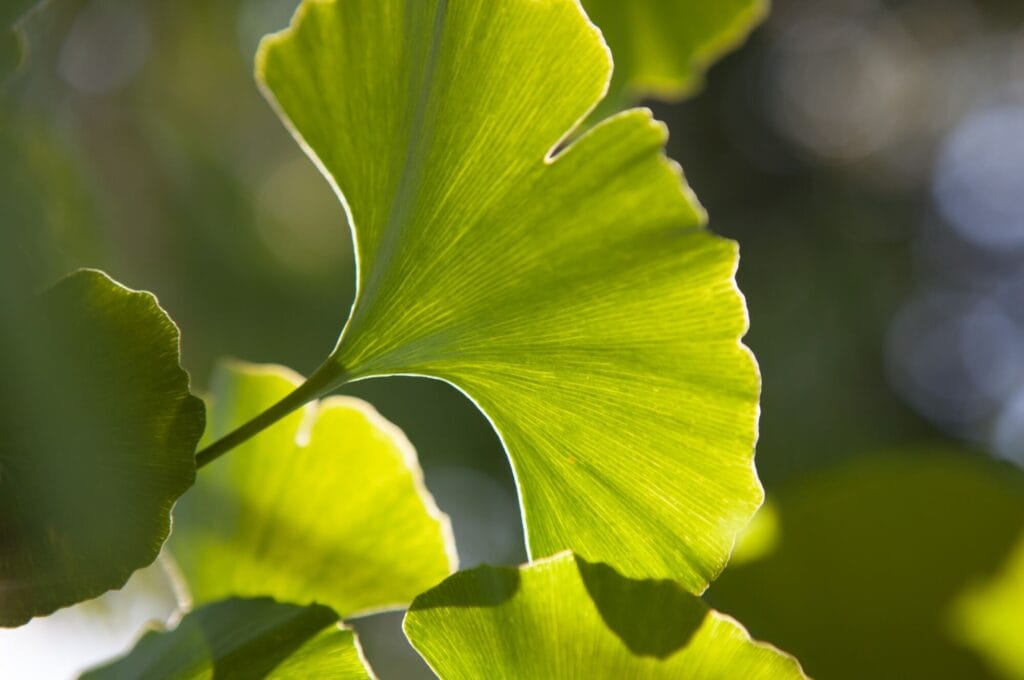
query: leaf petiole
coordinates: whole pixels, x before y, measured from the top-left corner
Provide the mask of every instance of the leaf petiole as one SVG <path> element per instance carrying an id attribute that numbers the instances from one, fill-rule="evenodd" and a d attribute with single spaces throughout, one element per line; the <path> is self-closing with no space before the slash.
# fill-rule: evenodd
<path id="1" fill-rule="evenodd" d="M 312 400 L 318 399 L 345 382 L 346 370 L 330 357 L 300 385 L 294 390 L 267 409 L 209 445 L 196 454 L 196 468 L 201 468 L 253 437 Z"/>

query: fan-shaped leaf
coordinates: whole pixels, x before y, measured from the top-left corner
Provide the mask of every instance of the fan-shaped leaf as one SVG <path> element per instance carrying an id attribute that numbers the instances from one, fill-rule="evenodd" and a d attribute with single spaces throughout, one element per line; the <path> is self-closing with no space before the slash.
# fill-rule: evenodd
<path id="1" fill-rule="evenodd" d="M 467 393 L 491 419 L 514 463 L 532 556 L 549 555 L 567 547 L 633 575 L 673 577 L 697 592 L 722 568 L 737 533 L 760 503 L 761 491 L 751 464 L 760 382 L 752 356 L 738 341 L 748 325 L 743 302 L 734 284 L 736 245 L 706 233 L 702 210 L 662 151 L 666 133 L 645 111 L 631 111 L 608 120 L 556 154 L 557 146 L 598 101 L 611 71 L 607 49 L 575 0 L 306 0 L 288 30 L 265 40 L 258 55 L 258 77 L 296 135 L 346 201 L 358 251 L 358 295 L 330 365 L 347 380 L 398 373 L 430 376 L 448 381 Z"/>
<path id="2" fill-rule="evenodd" d="M 3 318 L 6 327 L 0 335 L 0 355 L 4 378 L 0 407 L 0 625 L 10 626 L 122 586 L 133 571 L 154 561 L 168 532 L 171 504 L 192 484 L 195 473 L 194 449 L 204 427 L 203 404 L 188 392 L 188 377 L 179 364 L 178 330 L 150 294 L 128 290 L 97 271 L 80 271 L 60 281 L 20 314 Z M 1 306 L 5 313 L 24 301 L 17 292 L 3 291 L 19 302 Z"/>
<path id="3" fill-rule="evenodd" d="M 230 599 L 207 605 L 188 614 L 175 629 L 167 632 L 152 631 L 143 636 L 128 656 L 84 675 L 83 680 L 134 680 L 140 678 L 155 680 L 179 680 L 215 678 L 315 678 L 327 680 L 366 679 L 372 677 L 363 659 L 354 632 L 339 625 L 337 615 L 326 607 L 315 605 L 304 607 L 276 602 L 268 598 L 253 599 Z"/>
<path id="4" fill-rule="evenodd" d="M 269 595 L 284 601 L 325 603 L 343 615 L 408 604 L 414 596 L 443 579 L 457 566 L 448 518 L 440 513 L 422 483 L 422 475 L 413 448 L 403 434 L 366 403 L 352 398 L 333 397 L 293 414 L 203 470 L 193 490 L 177 506 L 171 548 L 197 601 L 205 602 L 233 595 Z M 209 437 L 218 437 L 276 402 L 302 382 L 300 377 L 285 368 L 234 363 L 221 365 L 212 383 Z"/>
<path id="5" fill-rule="evenodd" d="M 674 678 L 773 680 L 804 677 L 796 660 L 769 646 L 753 642 L 738 623 L 713 611 L 679 585 L 669 581 L 637 581 L 624 578 L 604 564 L 591 564 L 568 553 L 518 569 L 483 567 L 459 573 L 417 598 L 407 615 L 404 628 L 411 642 L 439 675 L 447 680 L 466 678 Z"/>

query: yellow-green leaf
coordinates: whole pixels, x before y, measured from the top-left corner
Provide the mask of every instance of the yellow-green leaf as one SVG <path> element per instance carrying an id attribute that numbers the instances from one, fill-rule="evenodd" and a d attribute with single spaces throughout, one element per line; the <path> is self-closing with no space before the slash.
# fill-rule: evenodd
<path id="1" fill-rule="evenodd" d="M 604 564 L 593 564 L 567 553 L 520 568 L 481 567 L 456 574 L 415 600 L 403 624 L 411 642 L 441 678 L 448 680 L 479 678 L 639 678 L 779 680 L 804 678 L 797 661 L 772 647 L 752 641 L 740 624 L 707 608 L 702 601 L 672 581 L 628 580 Z"/>
<path id="2" fill-rule="evenodd" d="M 590 17 L 601 30 L 614 56 L 615 68 L 608 95 L 601 108 L 610 112 L 645 95 L 668 99 L 679 99 L 692 93 L 701 85 L 703 74 L 712 63 L 739 45 L 768 12 L 769 0 L 583 0 L 583 4 Z"/>
<path id="3" fill-rule="evenodd" d="M 131 652 L 123 658 L 85 674 L 81 680 L 189 680 L 266 678 L 270 679 L 309 678 L 328 680 L 363 680 L 373 677 L 364 661 L 353 631 L 338 624 L 338 616 L 328 608 L 318 605 L 304 607 L 276 602 L 268 598 L 230 599 L 210 604 L 190 613 L 171 631 L 150 631 L 142 637 Z"/>
<path id="4" fill-rule="evenodd" d="M 131 573 L 155 560 L 169 530 L 171 505 L 192 484 L 195 474 L 194 449 L 204 427 L 203 403 L 189 393 L 189 378 L 179 365 L 179 332 L 151 294 L 127 289 L 100 272 L 84 270 L 67 277 L 39 296 L 5 286 L 0 294 L 0 361 L 4 383 L 0 395 L 0 625 L 12 626 L 124 585 Z"/>
<path id="5" fill-rule="evenodd" d="M 424 485 L 414 449 L 402 433 L 367 404 L 354 398 L 332 397 L 293 414 L 202 470 L 195 486 L 176 507 L 171 549 L 197 602 L 206 602 L 234 595 L 269 595 L 283 601 L 324 603 L 343 615 L 406 605 L 416 595 L 447 576 L 457 565 L 448 518 L 440 513 Z M 302 378 L 282 367 L 225 363 L 217 370 L 212 385 L 208 438 L 216 438 L 265 409 L 295 388 Z"/>
<path id="6" fill-rule="evenodd" d="M 598 102 L 612 69 L 607 48 L 575 0 L 306 0 L 288 30 L 264 40 L 258 55 L 257 75 L 284 120 L 345 201 L 358 252 L 357 300 L 325 373 L 341 381 L 394 374 L 416 374 L 447 380 L 470 396 L 491 419 L 509 454 L 516 473 L 531 555 L 538 558 L 568 548 L 631 575 L 675 578 L 697 592 L 723 567 L 736 536 L 763 498 L 752 464 L 760 380 L 752 356 L 738 341 L 748 327 L 744 303 L 735 285 L 736 245 L 704 230 L 704 215 L 675 165 L 663 156 L 666 129 L 642 109 L 617 115 L 560 150 L 559 145 Z"/>

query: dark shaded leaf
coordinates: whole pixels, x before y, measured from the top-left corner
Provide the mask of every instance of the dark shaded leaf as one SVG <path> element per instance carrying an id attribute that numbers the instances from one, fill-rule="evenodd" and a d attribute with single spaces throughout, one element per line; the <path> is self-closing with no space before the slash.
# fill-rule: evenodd
<path id="1" fill-rule="evenodd" d="M 171 504 L 193 483 L 195 472 L 194 450 L 204 426 L 204 405 L 188 391 L 188 375 L 180 368 L 178 330 L 149 293 L 128 290 L 98 271 L 84 270 L 67 277 L 38 297 L 8 297 L 0 354 L 5 379 L 0 395 L 0 625 L 11 626 L 123 585 L 133 571 L 154 561 L 169 531 Z"/>

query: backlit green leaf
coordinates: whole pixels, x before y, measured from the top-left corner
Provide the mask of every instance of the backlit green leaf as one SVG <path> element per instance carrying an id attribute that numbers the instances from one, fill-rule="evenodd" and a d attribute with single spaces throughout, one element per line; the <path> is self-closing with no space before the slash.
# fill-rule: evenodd
<path id="1" fill-rule="evenodd" d="M 733 281 L 737 247 L 704 231 L 704 215 L 675 166 L 662 155 L 667 130 L 641 109 L 605 121 L 556 154 L 559 144 L 598 101 L 610 76 L 609 52 L 575 0 L 306 0 L 289 29 L 263 41 L 256 71 L 274 105 L 346 202 L 358 252 L 357 300 L 330 365 L 346 380 L 400 373 L 437 377 L 462 389 L 489 416 L 509 453 L 517 476 L 531 556 L 546 556 L 567 548 L 631 575 L 675 578 L 697 592 L 724 566 L 735 536 L 762 500 L 752 462 L 760 381 L 752 356 L 738 341 L 747 328 L 746 309 Z"/>
<path id="2" fill-rule="evenodd" d="M 132 651 L 122 659 L 83 675 L 83 680 L 175 680 L 225 678 L 313 678 L 328 680 L 364 679 L 372 677 L 363 659 L 353 632 L 339 625 L 337 615 L 326 607 L 315 605 L 304 607 L 276 602 L 268 598 L 253 599 L 230 599 L 207 605 L 188 614 L 173 631 L 152 631 L 143 636 Z"/>
<path id="3" fill-rule="evenodd" d="M 768 639 L 796 655 L 812 676 L 837 679 L 994 678 L 983 659 L 963 642 L 962 597 L 996 575 L 1024 534 L 1024 474 L 1011 466 L 976 457 L 930 450 L 867 456 L 781 492 L 772 501 L 778 519 L 774 539 L 766 544 L 756 531 L 750 537 L 763 545 L 756 555 L 741 564 L 731 565 L 709 590 L 711 604 L 741 619 L 754 635 Z"/>
<path id="4" fill-rule="evenodd" d="M 0 625 L 11 626 L 123 585 L 133 571 L 154 561 L 168 532 L 171 505 L 192 484 L 195 473 L 194 451 L 204 425 L 203 404 L 188 392 L 188 375 L 180 368 L 178 330 L 150 294 L 126 289 L 99 272 L 84 270 L 69 276 L 36 298 L 6 289 L 0 295 L 0 319 L 4 324 L 0 345 L 4 384 L 0 394 Z"/>
<path id="5" fill-rule="evenodd" d="M 767 645 L 753 642 L 738 623 L 707 608 L 702 601 L 672 581 L 628 580 L 603 564 L 593 564 L 567 553 L 520 568 L 495 568 L 486 566 L 458 573 L 415 600 L 403 624 L 410 641 L 442 678 L 675 678 L 775 680 L 804 677 L 796 660 Z"/>
<path id="6" fill-rule="evenodd" d="M 676 100 L 692 93 L 700 86 L 704 72 L 711 64 L 743 41 L 749 33 L 767 14 L 769 0 L 583 0 L 583 4 L 590 17 L 601 30 L 614 56 L 615 70 L 603 109 L 614 110 L 643 95 Z"/>
<path id="7" fill-rule="evenodd" d="M 422 475 L 413 448 L 403 434 L 366 403 L 352 398 L 332 397 L 293 414 L 203 470 L 195 486 L 176 507 L 171 549 L 182 569 L 195 600 L 205 602 L 233 595 L 269 595 L 286 602 L 324 602 L 342 615 L 408 604 L 416 595 L 444 578 L 457 566 L 448 518 L 440 513 L 422 483 Z M 213 379 L 208 437 L 216 438 L 275 403 L 301 382 L 301 378 L 285 368 L 234 363 L 222 365 Z"/>

